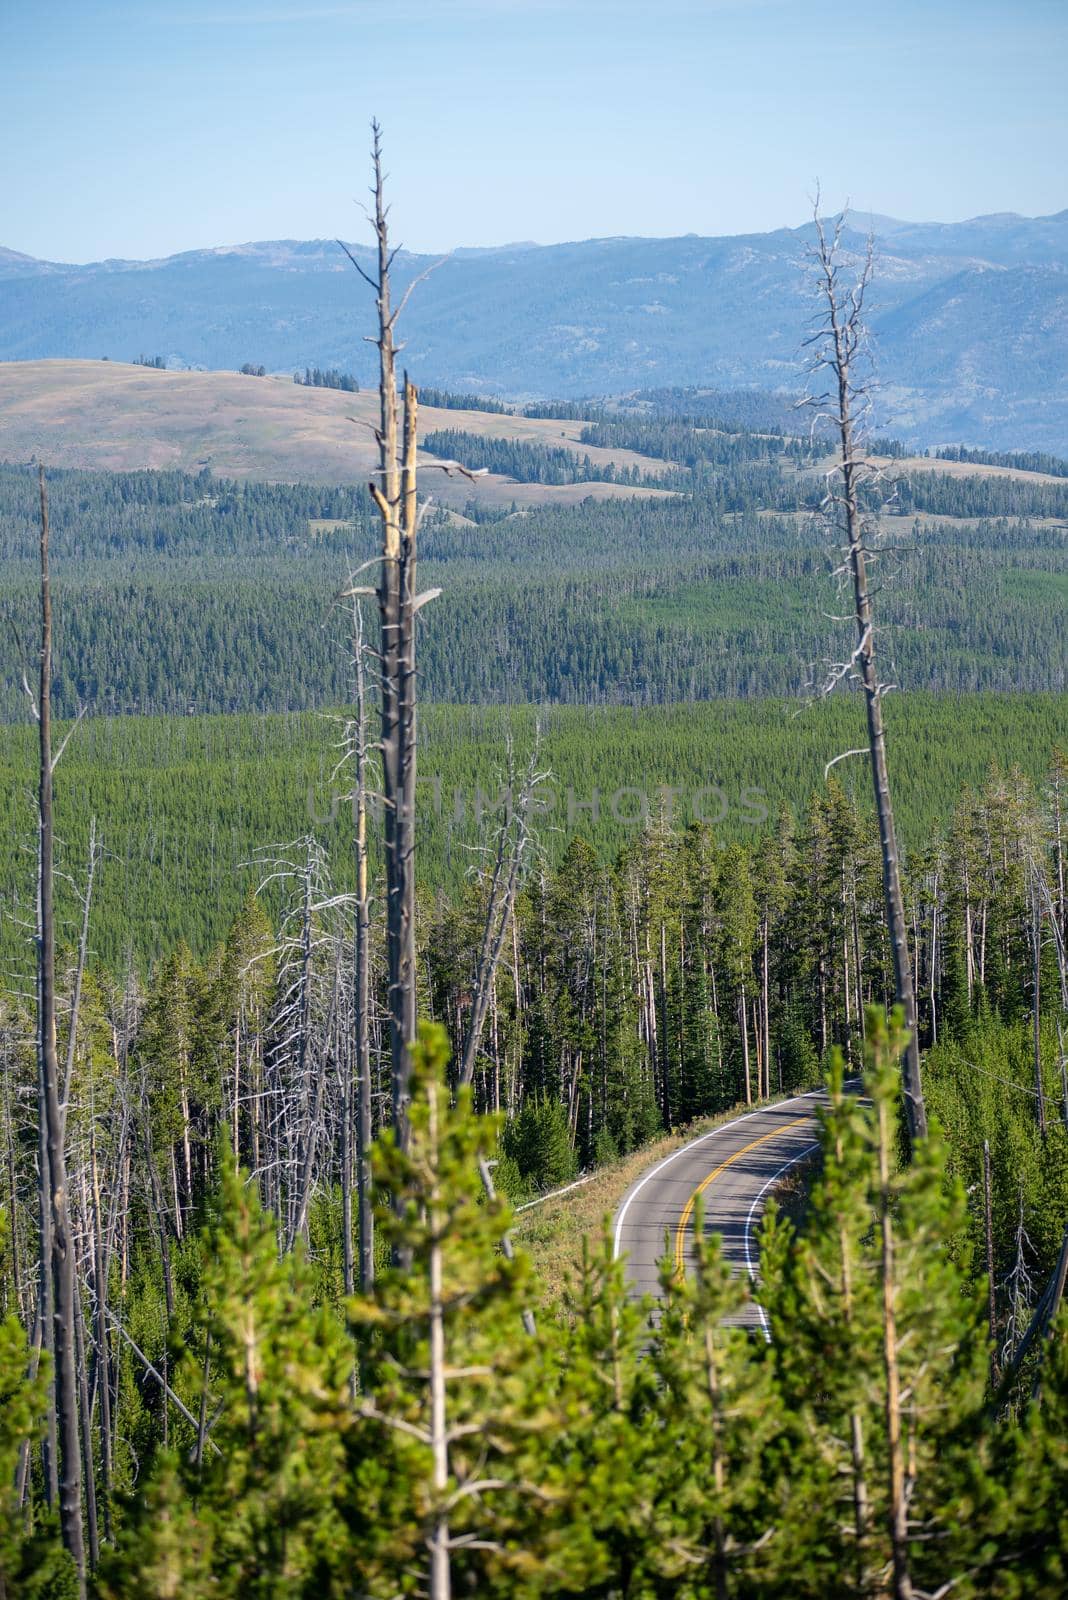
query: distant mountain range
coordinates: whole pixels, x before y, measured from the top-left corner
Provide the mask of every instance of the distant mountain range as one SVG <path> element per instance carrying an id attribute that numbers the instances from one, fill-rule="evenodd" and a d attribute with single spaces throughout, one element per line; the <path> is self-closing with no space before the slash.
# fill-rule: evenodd
<path id="1" fill-rule="evenodd" d="M 614 238 L 545 246 L 530 244 L 456 251 L 418 287 L 405 313 L 406 361 L 415 379 L 466 391 L 519 398 L 613 395 L 664 384 L 797 390 L 803 363 L 802 343 L 813 307 L 802 267 L 811 227 L 732 237 Z M 877 346 L 880 424 L 913 442 L 1042 449 L 1068 455 L 1068 215 L 1068 210 L 1041 219 L 1001 213 L 951 225 L 871 218 L 879 258 L 869 317 Z M 279 371 L 312 365 L 341 368 L 373 381 L 372 296 L 334 242 L 281 240 L 191 252 L 145 263 L 115 260 L 79 266 L 45 262 L 0 247 L 0 360 L 161 356 L 174 366 L 233 369 L 248 361 Z M 434 263 L 432 258 L 402 252 L 395 267 L 398 289 Z M 869 218 L 857 217 L 845 243 L 862 251 Z"/>

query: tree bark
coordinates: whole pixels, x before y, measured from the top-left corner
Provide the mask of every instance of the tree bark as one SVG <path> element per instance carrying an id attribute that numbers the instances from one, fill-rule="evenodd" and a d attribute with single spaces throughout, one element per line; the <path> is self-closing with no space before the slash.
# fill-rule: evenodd
<path id="1" fill-rule="evenodd" d="M 993 1236 L 991 1162 L 989 1141 L 983 1140 L 983 1181 L 985 1260 L 988 1283 L 988 1321 L 990 1348 L 991 1382 L 996 1384 L 997 1370 L 995 1277 L 994 1272 L 994 1243 Z"/>
<path id="2" fill-rule="evenodd" d="M 41 1114 L 47 1133 L 47 1178 L 50 1213 L 55 1407 L 59 1449 L 59 1495 L 62 1538 L 77 1570 L 79 1594 L 85 1596 L 85 1550 L 82 1516 L 75 1324 L 79 1314 L 76 1291 L 74 1242 L 71 1231 L 57 1045 L 55 975 L 53 773 L 51 730 L 52 620 L 49 566 L 49 525 L 47 492 L 43 467 L 39 469 L 41 646 L 38 713 L 39 749 L 40 908 L 38 966 L 38 1041 L 42 1095 Z"/>
<path id="3" fill-rule="evenodd" d="M 859 492 L 865 473 L 870 473 L 859 447 L 853 406 L 858 394 L 850 368 L 865 333 L 861 319 L 864 295 L 871 273 L 870 253 L 861 278 L 847 299 L 839 286 L 835 240 L 829 243 L 817 213 L 817 254 L 821 292 L 826 304 L 824 326 L 816 338 L 825 345 L 820 364 L 830 368 L 836 391 L 832 401 L 839 446 L 838 470 L 842 486 L 835 497 L 846 541 L 846 565 L 852 588 L 858 642 L 852 658 L 863 687 L 874 793 L 880 836 L 884 896 L 893 962 L 896 1000 L 904 1012 L 908 1036 L 902 1063 L 902 1084 L 910 1146 L 926 1135 L 927 1125 L 920 1068 L 915 994 L 908 945 L 908 931 L 901 884 L 900 861 L 888 773 L 882 705 L 883 689 L 875 666 L 874 621 L 868 577 L 869 558 Z"/>
<path id="4" fill-rule="evenodd" d="M 407 1109 L 411 1071 L 410 1047 L 416 1035 L 415 887 L 414 820 L 416 768 L 415 588 L 418 515 L 416 496 L 417 403 L 415 387 L 404 377 L 402 446 L 398 413 L 394 330 L 403 302 L 394 310 L 391 299 L 390 270 L 395 252 L 390 248 L 380 131 L 373 123 L 374 223 L 377 245 L 377 280 L 369 280 L 377 296 L 379 368 L 379 480 L 369 486 L 382 523 L 382 559 L 377 592 L 381 627 L 382 751 L 387 909 L 387 954 L 392 1118 L 400 1148 L 408 1145 Z"/>
<path id="5" fill-rule="evenodd" d="M 1033 1006 L 1032 1026 L 1033 1044 L 1033 1060 L 1038 1127 L 1042 1138 L 1046 1136 L 1046 1108 L 1041 1053 L 1041 963 L 1042 919 L 1037 880 L 1037 869 L 1032 863 L 1031 870 L 1032 881 L 1030 886 L 1032 906 Z"/>
<path id="6" fill-rule="evenodd" d="M 370 910 L 367 835 L 367 766 L 363 623 L 358 601 L 354 605 L 354 633 L 353 646 L 357 719 L 355 733 L 355 787 L 356 817 L 355 846 L 357 881 L 354 977 L 356 1116 L 355 1123 L 360 1287 L 366 1294 L 374 1282 L 374 1228 L 369 1151 L 372 1139 L 370 1032 Z"/>

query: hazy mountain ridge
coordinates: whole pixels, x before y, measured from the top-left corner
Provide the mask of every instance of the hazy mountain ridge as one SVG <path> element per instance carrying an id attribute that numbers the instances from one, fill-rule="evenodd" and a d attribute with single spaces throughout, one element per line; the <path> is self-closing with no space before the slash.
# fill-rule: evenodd
<path id="1" fill-rule="evenodd" d="M 433 270 L 406 310 L 406 362 L 417 379 L 490 394 L 575 397 L 669 383 L 798 388 L 803 360 L 801 347 L 812 306 L 802 267 L 811 226 L 729 237 L 611 238 L 543 246 L 526 243 L 456 252 Z M 924 443 L 962 439 L 973 444 L 1068 451 L 1068 210 L 1036 220 L 1005 213 L 949 225 L 870 218 L 879 257 L 871 313 L 883 390 L 881 423 Z M 275 240 L 193 251 L 151 262 L 48 263 L 0 248 L 0 358 L 22 360 L 56 356 L 129 359 L 141 350 L 187 366 L 234 367 L 251 360 L 278 371 L 313 364 L 343 367 L 371 380 L 370 295 L 334 241 Z M 398 289 L 435 262 L 436 257 L 401 253 L 395 265 Z M 863 251 L 869 219 L 858 214 L 845 237 L 850 251 Z M 371 263 L 371 251 L 354 246 L 358 259 Z"/>

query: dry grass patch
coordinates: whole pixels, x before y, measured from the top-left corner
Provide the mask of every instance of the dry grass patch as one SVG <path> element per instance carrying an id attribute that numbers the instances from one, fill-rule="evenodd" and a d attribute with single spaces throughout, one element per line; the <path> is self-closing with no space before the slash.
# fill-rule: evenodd
<path id="1" fill-rule="evenodd" d="M 775 1201 L 781 1215 L 799 1231 L 803 1230 L 808 1213 L 811 1182 L 820 1169 L 820 1155 L 816 1153 L 794 1165 L 772 1190 L 768 1198 Z"/>
<path id="2" fill-rule="evenodd" d="M 373 432 L 379 404 L 376 391 L 345 392 L 305 387 L 277 375 L 260 378 L 231 372 L 167 372 L 111 361 L 49 360 L 0 363 L 0 459 L 21 463 L 37 457 L 54 466 L 115 471 L 170 468 L 195 473 L 205 466 L 218 476 L 279 482 L 298 481 L 363 488 L 378 464 Z M 562 447 L 599 465 L 635 466 L 652 475 L 666 471 L 667 463 L 625 450 L 598 449 L 577 444 L 583 424 L 553 419 L 529 419 L 427 407 L 420 410 L 420 433 L 450 429 Z M 647 497 L 668 494 L 669 490 L 595 482 L 560 485 L 520 484 L 496 474 L 473 482 L 428 470 L 424 484 L 437 501 L 461 511 L 471 499 L 493 508 L 575 504 L 584 499 Z M 436 459 L 424 451 L 425 464 Z"/>
<path id="3" fill-rule="evenodd" d="M 1006 478 L 1029 482 L 1064 486 L 1064 478 L 1014 467 L 937 459 L 932 457 L 911 457 L 895 458 L 871 456 L 872 463 L 887 470 L 890 477 L 905 477 L 917 473 L 934 473 L 956 478 L 982 477 L 987 478 Z"/>

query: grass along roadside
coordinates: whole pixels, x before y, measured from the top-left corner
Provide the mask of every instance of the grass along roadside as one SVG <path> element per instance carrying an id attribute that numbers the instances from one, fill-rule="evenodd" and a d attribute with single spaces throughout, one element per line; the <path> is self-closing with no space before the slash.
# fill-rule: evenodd
<path id="1" fill-rule="evenodd" d="M 795 1090 L 747 1105 L 743 1101 L 711 1117 L 700 1119 L 599 1168 L 581 1185 L 547 1197 L 517 1214 L 512 1229 L 513 1240 L 529 1253 L 550 1300 L 559 1300 L 581 1256 L 583 1238 L 590 1240 L 591 1249 L 598 1246 L 607 1222 L 609 1226 L 626 1191 L 648 1168 L 700 1136 L 722 1126 L 747 1112 L 795 1098 L 806 1090 Z"/>
<path id="2" fill-rule="evenodd" d="M 813 1178 L 817 1175 L 821 1164 L 821 1155 L 817 1151 L 796 1163 L 767 1194 L 766 1205 L 774 1200 L 781 1216 L 791 1223 L 796 1230 L 803 1231 L 808 1211 L 810 1189 Z"/>

